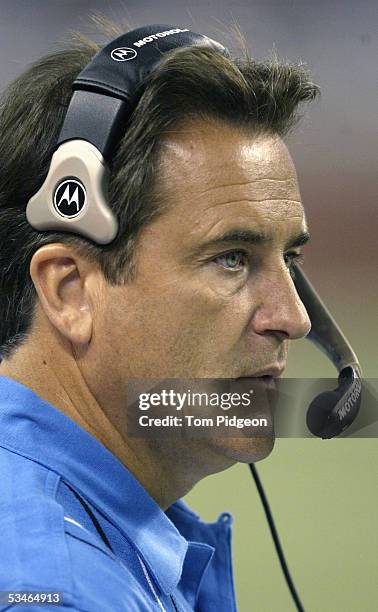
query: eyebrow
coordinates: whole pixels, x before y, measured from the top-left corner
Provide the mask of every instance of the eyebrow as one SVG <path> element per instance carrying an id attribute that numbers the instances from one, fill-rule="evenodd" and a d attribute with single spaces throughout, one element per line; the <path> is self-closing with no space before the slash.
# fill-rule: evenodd
<path id="1" fill-rule="evenodd" d="M 257 246 L 266 245 L 273 242 L 273 237 L 258 231 L 247 229 L 233 229 L 201 245 L 201 249 L 217 246 L 227 243 L 233 243 L 242 242 Z M 290 248 L 302 246 L 310 240 L 310 236 L 308 232 L 304 231 L 290 238 L 285 245 L 285 250 Z"/>

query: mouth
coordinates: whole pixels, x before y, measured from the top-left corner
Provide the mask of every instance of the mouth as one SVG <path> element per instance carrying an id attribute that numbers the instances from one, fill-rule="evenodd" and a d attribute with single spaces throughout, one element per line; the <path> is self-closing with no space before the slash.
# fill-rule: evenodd
<path id="1" fill-rule="evenodd" d="M 276 379 L 278 378 L 271 375 L 262 375 L 260 376 L 256 376 L 252 377 L 255 378 L 262 382 L 262 383 L 266 389 L 270 389 L 275 390 L 276 388 Z"/>
<path id="2" fill-rule="evenodd" d="M 286 366 L 270 366 L 254 373 L 249 375 L 245 375 L 238 378 L 235 380 L 252 379 L 257 379 L 263 383 L 264 387 L 271 389 L 275 389 L 277 380 L 283 372 Z"/>
<path id="3" fill-rule="evenodd" d="M 283 372 L 286 366 L 276 366 L 270 366 L 253 373 L 241 376 L 239 378 L 268 378 L 268 377 L 272 379 L 279 378 Z"/>

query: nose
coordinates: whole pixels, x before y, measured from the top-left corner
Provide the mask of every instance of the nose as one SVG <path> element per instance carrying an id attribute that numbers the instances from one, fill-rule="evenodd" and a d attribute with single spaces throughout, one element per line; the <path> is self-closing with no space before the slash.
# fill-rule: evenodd
<path id="1" fill-rule="evenodd" d="M 282 336 L 287 339 L 298 339 L 304 337 L 310 332 L 311 326 L 311 322 L 304 305 L 299 296 L 290 273 L 286 267 L 274 271 L 270 271 L 263 280 L 260 289 L 261 292 L 258 306 L 254 312 L 252 323 L 255 332 L 259 334 L 273 333 Z"/>

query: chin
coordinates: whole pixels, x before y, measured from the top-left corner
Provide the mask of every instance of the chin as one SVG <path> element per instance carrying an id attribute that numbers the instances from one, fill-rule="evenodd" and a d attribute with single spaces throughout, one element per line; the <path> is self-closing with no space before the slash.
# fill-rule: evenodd
<path id="1" fill-rule="evenodd" d="M 236 462 L 245 463 L 253 463 L 264 459 L 269 456 L 273 449 L 275 441 L 275 436 L 267 436 L 265 437 L 243 438 L 219 438 L 212 441 L 214 446 L 223 456 Z"/>

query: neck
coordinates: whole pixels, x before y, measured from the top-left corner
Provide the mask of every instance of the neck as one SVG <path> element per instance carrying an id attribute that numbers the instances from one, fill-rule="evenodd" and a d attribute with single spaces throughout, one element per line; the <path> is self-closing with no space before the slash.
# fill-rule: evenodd
<path id="1" fill-rule="evenodd" d="M 151 440 L 136 438 L 128 438 L 120 423 L 124 422 L 124 404 L 120 406 L 110 405 L 104 406 L 99 403 L 87 384 L 75 359 L 65 351 L 53 350 L 47 351 L 45 343 L 42 351 L 40 347 L 26 343 L 8 360 L 3 360 L 0 364 L 0 374 L 8 377 L 28 387 L 40 397 L 58 409 L 97 439 L 128 468 L 162 509 L 166 508 L 189 491 L 195 483 L 210 472 L 203 469 L 204 463 L 199 461 L 197 466 L 193 457 L 200 456 L 192 443 L 191 448 L 181 448 L 172 440 Z M 113 393 L 106 396 L 112 397 Z"/>

